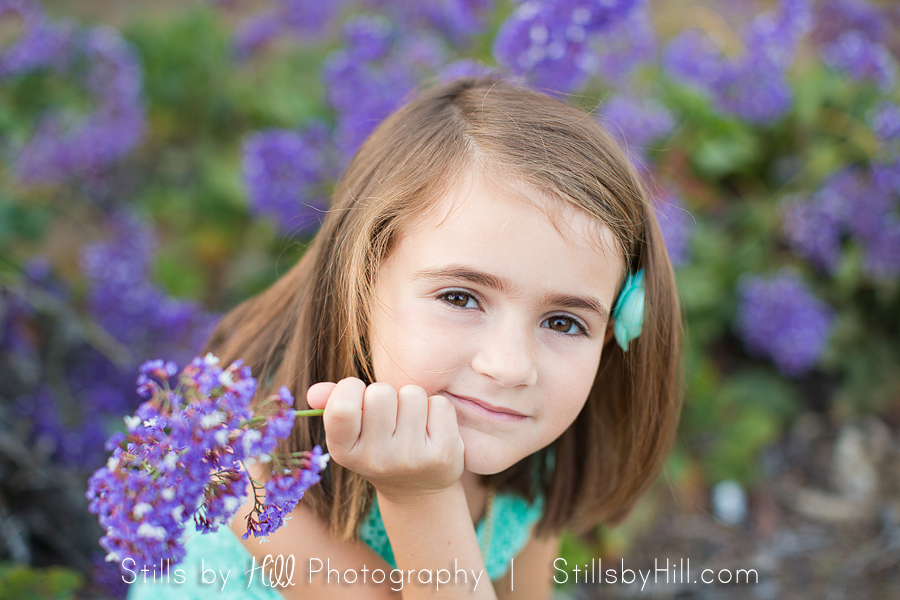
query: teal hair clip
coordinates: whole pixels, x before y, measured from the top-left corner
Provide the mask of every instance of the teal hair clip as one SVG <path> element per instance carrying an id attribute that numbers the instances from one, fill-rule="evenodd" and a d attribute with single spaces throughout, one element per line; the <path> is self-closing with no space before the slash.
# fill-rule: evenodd
<path id="1" fill-rule="evenodd" d="M 612 313 L 614 320 L 614 335 L 617 342 L 623 350 L 627 352 L 630 341 L 638 337 L 641 332 L 644 314 L 645 297 L 644 272 L 642 268 L 635 273 L 629 272 Z"/>

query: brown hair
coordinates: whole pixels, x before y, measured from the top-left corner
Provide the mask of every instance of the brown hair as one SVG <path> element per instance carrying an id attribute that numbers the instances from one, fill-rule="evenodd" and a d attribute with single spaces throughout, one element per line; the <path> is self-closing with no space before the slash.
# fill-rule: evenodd
<path id="1" fill-rule="evenodd" d="M 551 445 L 485 481 L 490 485 L 532 498 L 537 491 L 546 498 L 540 531 L 588 528 L 600 521 L 615 522 L 624 517 L 658 473 L 674 441 L 681 401 L 681 319 L 672 269 L 646 190 L 621 149 L 591 116 L 559 100 L 493 78 L 466 78 L 426 90 L 384 121 L 360 148 L 335 190 L 333 204 L 309 249 L 296 265 L 264 292 L 240 304 L 222 319 L 207 346 L 226 363 L 241 357 L 261 382 L 260 397 L 285 384 L 295 396 L 297 409 L 307 408 L 305 391 L 314 383 L 353 376 L 373 382 L 365 333 L 377 273 L 403 227 L 424 213 L 467 169 L 486 164 L 590 213 L 613 230 L 631 270 L 645 269 L 646 300 L 643 332 L 624 353 L 614 342 L 606 346 L 587 402 L 573 424 Z M 352 539 L 374 496 L 370 484 L 359 475 L 332 463 L 323 482 L 309 490 L 303 500 L 343 539 Z M 281 451 L 307 450 L 326 441 L 321 418 L 300 419 Z"/>

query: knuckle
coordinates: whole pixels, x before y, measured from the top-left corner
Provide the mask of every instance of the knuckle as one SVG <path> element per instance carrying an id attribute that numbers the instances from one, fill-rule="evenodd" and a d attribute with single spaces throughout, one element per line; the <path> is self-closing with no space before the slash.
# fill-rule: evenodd
<path id="1" fill-rule="evenodd" d="M 365 391 L 365 400 L 376 400 L 374 401 L 388 400 L 392 398 L 396 398 L 396 391 L 392 385 L 384 382 L 377 382 L 368 386 Z"/>
<path id="2" fill-rule="evenodd" d="M 398 394 L 405 399 L 420 399 L 425 400 L 427 399 L 427 395 L 424 389 L 418 385 L 408 384 L 400 388 Z"/>

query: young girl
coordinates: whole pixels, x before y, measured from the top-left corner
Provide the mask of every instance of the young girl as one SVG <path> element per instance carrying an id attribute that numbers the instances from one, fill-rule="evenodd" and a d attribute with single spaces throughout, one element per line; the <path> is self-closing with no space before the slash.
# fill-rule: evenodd
<path id="1" fill-rule="evenodd" d="M 680 408 L 681 322 L 672 270 L 646 191 L 624 154 L 594 118 L 558 100 L 493 78 L 460 80 L 427 90 L 382 123 L 360 149 L 335 191 L 333 206 L 303 259 L 267 290 L 228 313 L 207 347 L 226 364 L 241 357 L 261 382 L 260 398 L 286 384 L 297 399 L 297 409 L 324 408 L 324 417 L 300 419 L 281 451 L 300 451 L 321 443 L 332 456 L 325 479 L 307 492 L 287 524 L 264 543 L 241 539 L 253 494 L 228 528 L 190 539 L 181 582 L 155 583 L 137 573 L 129 598 L 431 598 L 547 598 L 550 594 L 560 533 L 622 520 L 656 476 L 672 444 Z M 295 565 L 290 585 L 268 587 L 259 575 L 267 554 Z M 252 475 L 265 480 L 265 465 L 255 465 Z"/>

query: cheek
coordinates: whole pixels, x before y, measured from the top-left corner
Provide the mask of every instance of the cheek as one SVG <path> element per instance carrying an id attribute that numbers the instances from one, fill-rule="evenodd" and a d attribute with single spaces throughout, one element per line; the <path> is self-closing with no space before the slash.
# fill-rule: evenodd
<path id="1" fill-rule="evenodd" d="M 407 310 L 402 306 L 398 306 L 393 319 L 376 318 L 373 329 L 373 364 L 377 380 L 389 382 L 396 387 L 412 382 L 432 392 L 441 387 L 437 380 L 456 369 L 463 359 L 463 350 L 457 338 L 460 333 L 459 328 L 438 322 L 421 311 Z"/>
<path id="2" fill-rule="evenodd" d="M 588 360 L 581 362 L 570 362 L 557 364 L 548 371 L 547 389 L 551 398 L 546 408 L 551 411 L 552 417 L 556 425 L 561 427 L 560 432 L 568 427 L 575 419 L 582 409 L 592 388 L 599 363 L 599 355 L 596 361 Z"/>

